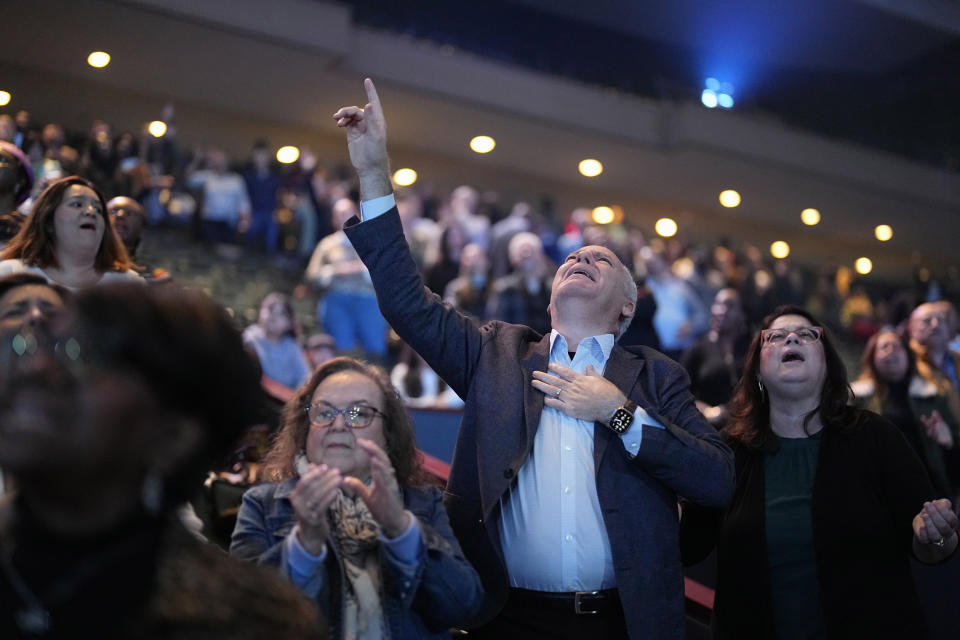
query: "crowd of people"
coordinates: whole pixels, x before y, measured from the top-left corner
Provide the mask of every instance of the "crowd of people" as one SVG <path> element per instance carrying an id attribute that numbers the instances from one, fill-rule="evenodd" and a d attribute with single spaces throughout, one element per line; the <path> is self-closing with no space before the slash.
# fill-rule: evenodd
<path id="1" fill-rule="evenodd" d="M 395 191 L 390 177 L 384 109 L 369 79 L 365 106 L 340 108 L 334 123 L 345 132 L 353 172 L 327 172 L 309 152 L 294 169 L 276 170 L 264 141 L 255 143 L 249 168 L 235 173 L 221 149 L 181 154 L 172 107 L 164 108 L 165 137 L 118 135 L 98 120 L 77 152 L 57 124 L 35 131 L 26 112 L 0 118 L 0 459 L 5 489 L 0 511 L 0 626 L 6 637 L 112 632 L 140 637 L 440 638 L 459 628 L 478 638 L 677 638 L 684 634 L 683 567 L 716 552 L 718 581 L 713 634 L 719 638 L 924 637 L 926 624 L 909 563 L 941 564 L 956 554 L 960 494 L 960 359 L 957 310 L 931 285 L 876 305 L 844 270 L 810 276 L 782 260 L 768 265 L 754 247 L 704 249 L 592 222 L 588 210 L 575 210 L 558 230 L 553 211 L 518 202 L 503 216 L 496 196 L 463 185 L 441 200 L 413 190 Z M 180 221 L 195 228 L 202 243 L 301 257 L 302 286 L 264 296 L 254 323 L 242 331 L 223 307 L 162 268 L 147 267 L 141 248 L 145 228 Z M 199 532 L 187 525 L 211 468 L 229 477 L 244 431 L 265 425 L 272 435 L 237 481 L 246 485 L 225 556 L 212 543 L 208 513 Z M 409 407 L 442 407 L 463 411 L 457 444 L 443 494 L 422 467 Z M 291 297 L 316 295 L 318 331 L 304 339 Z M 850 383 L 839 341 L 864 346 L 860 377 Z"/>

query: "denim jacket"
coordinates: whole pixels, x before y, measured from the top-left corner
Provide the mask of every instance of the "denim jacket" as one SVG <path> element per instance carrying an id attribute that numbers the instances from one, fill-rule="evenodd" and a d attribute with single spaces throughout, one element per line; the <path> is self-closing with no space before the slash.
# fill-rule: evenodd
<path id="1" fill-rule="evenodd" d="M 413 565 L 400 562 L 380 545 L 381 599 L 390 637 L 396 639 L 449 638 L 448 629 L 464 625 L 478 611 L 483 599 L 483 590 L 477 573 L 465 558 L 449 524 L 440 493 L 435 487 L 403 487 L 403 506 L 417 518 L 424 552 Z M 292 478 L 278 484 L 267 483 L 256 486 L 245 492 L 229 550 L 233 556 L 288 572 L 286 538 L 294 533 L 295 517 L 289 496 L 298 479 Z M 318 569 L 315 581 L 304 590 L 320 593 L 316 599 L 328 619 L 335 638 L 342 637 L 341 625 L 344 583 L 341 564 L 335 553 L 335 545 L 328 543 L 326 559 Z"/>

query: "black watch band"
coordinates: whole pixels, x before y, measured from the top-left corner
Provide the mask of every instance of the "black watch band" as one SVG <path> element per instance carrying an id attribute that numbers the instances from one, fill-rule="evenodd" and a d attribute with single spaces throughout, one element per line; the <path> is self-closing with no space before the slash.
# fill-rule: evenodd
<path id="1" fill-rule="evenodd" d="M 635 412 L 637 408 L 637 404 L 628 399 L 623 405 L 615 410 L 609 421 L 609 426 L 613 431 L 619 435 L 626 433 L 633 421 Z"/>

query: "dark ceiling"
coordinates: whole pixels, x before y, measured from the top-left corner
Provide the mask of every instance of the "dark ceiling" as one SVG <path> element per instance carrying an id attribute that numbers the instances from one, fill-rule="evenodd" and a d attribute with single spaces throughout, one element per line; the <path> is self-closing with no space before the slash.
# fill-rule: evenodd
<path id="1" fill-rule="evenodd" d="M 737 108 L 760 113 L 798 127 L 897 154 L 938 167 L 960 171 L 960 120 L 954 112 L 960 101 L 960 39 L 953 30 L 930 26 L 874 7 L 861 0 L 805 0 L 801 2 L 770 2 L 766 0 L 673 0 L 653 3 L 630 0 L 488 0 L 476 3 L 457 3 L 453 12 L 449 0 L 419 0 L 410 4 L 388 0 L 346 0 L 358 23 L 440 43 L 506 63 L 635 94 L 669 100 L 696 100 L 708 75 L 735 84 Z"/>

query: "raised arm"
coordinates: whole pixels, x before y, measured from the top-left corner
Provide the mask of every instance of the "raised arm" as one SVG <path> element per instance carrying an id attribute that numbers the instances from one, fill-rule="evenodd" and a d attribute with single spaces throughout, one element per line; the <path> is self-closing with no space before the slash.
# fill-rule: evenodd
<path id="1" fill-rule="evenodd" d="M 407 245 L 397 211 L 394 206 L 390 212 L 364 210 L 365 219 L 361 224 L 347 223 L 345 231 L 355 250 L 369 271 L 382 314 L 401 338 L 413 347 L 458 395 L 465 398 L 485 335 L 473 321 L 440 301 L 438 297 L 424 287 L 420 274 Z M 337 125 L 346 131 L 351 161 L 358 175 L 364 204 L 392 193 L 386 144 L 386 122 L 377 92 L 371 80 L 367 79 L 363 83 L 369 101 L 363 109 L 355 106 L 341 108 L 334 115 Z"/>

